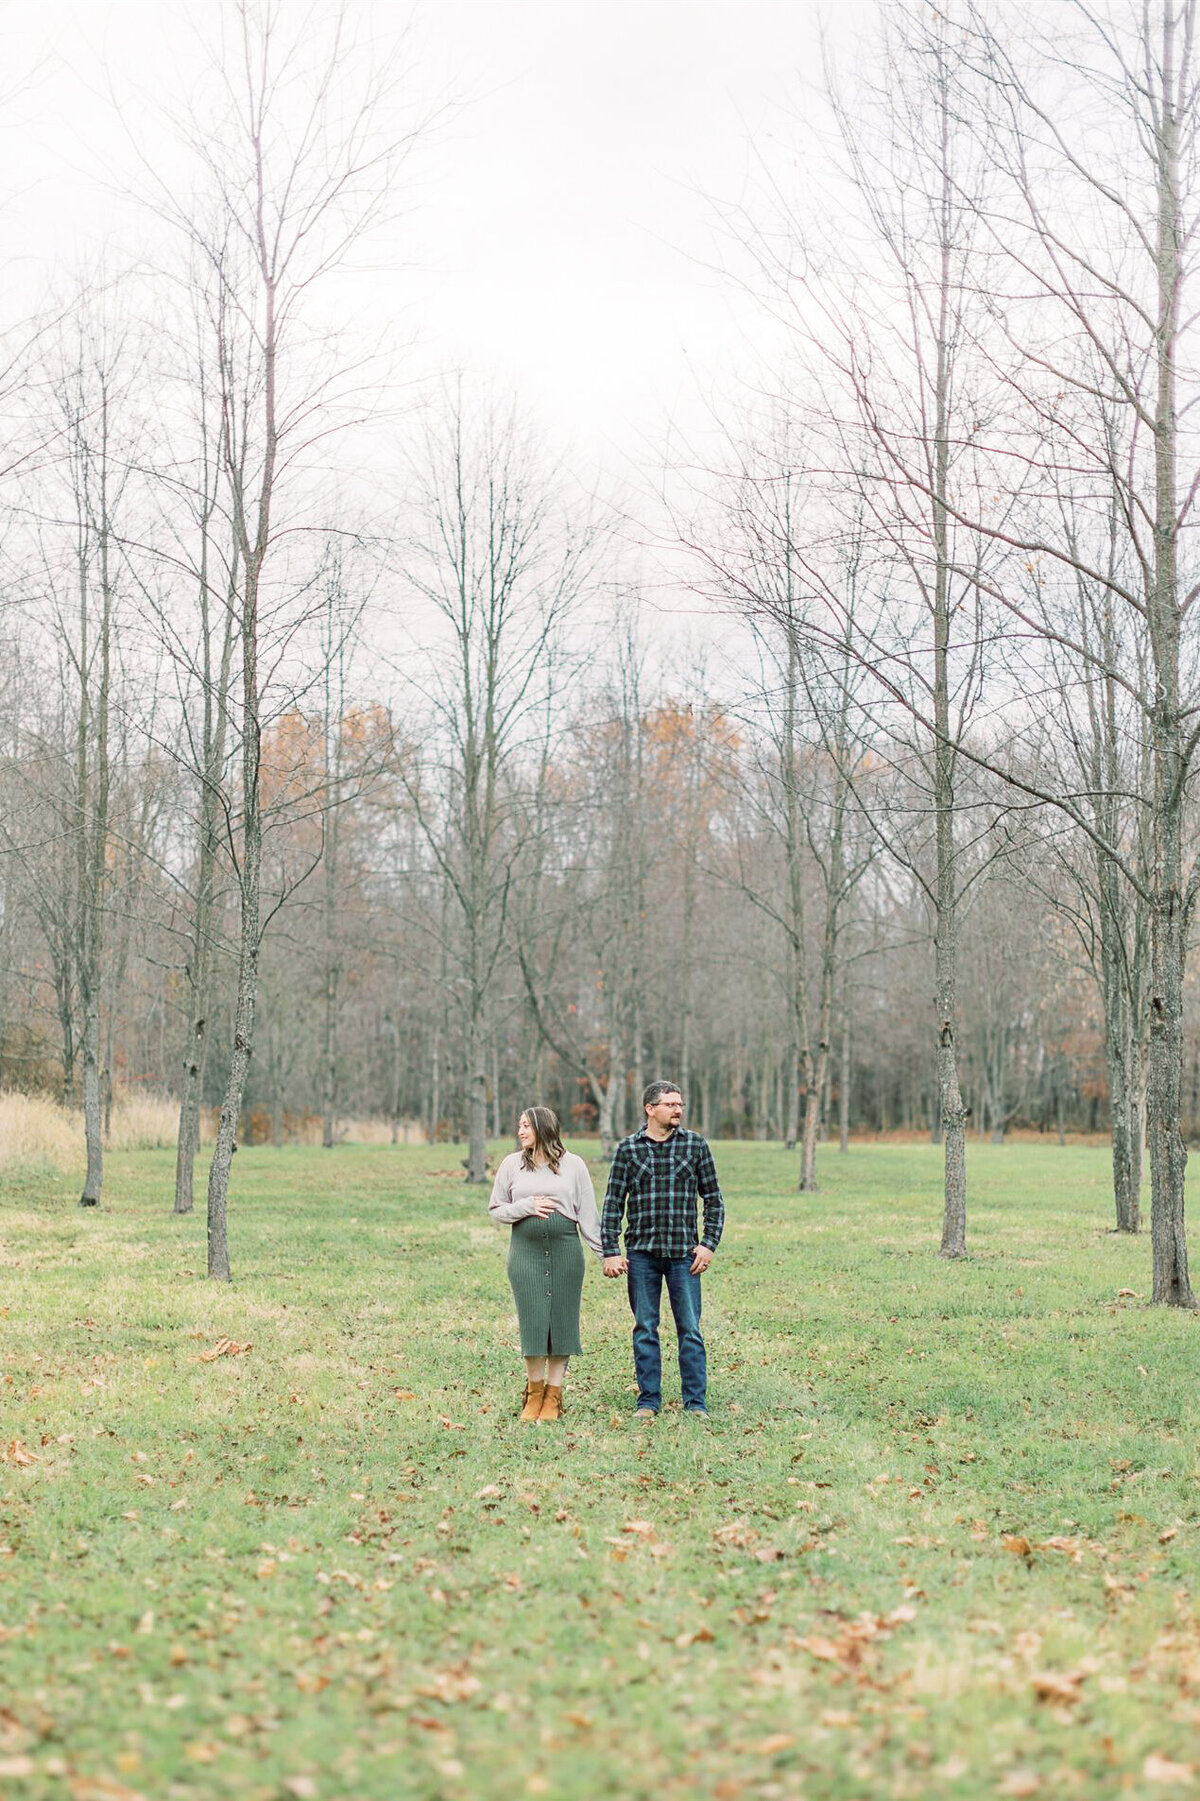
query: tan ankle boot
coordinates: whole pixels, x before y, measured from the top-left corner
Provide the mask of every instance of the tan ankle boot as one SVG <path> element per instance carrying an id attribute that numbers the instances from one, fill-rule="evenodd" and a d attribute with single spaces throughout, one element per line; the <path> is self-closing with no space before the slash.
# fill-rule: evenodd
<path id="1" fill-rule="evenodd" d="M 524 1405 L 519 1419 L 525 1423 L 536 1422 L 541 1416 L 545 1386 L 543 1381 L 526 1381 L 524 1395 Z"/>
<path id="2" fill-rule="evenodd" d="M 563 1386 L 546 1385 L 544 1392 L 544 1396 L 538 1418 L 540 1422 L 561 1420 L 563 1413 Z"/>

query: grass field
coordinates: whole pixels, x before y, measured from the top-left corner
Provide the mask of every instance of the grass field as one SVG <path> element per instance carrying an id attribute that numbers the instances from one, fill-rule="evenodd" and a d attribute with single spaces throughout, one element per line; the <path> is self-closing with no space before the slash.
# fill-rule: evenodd
<path id="1" fill-rule="evenodd" d="M 1200 1400 L 1200 1319 L 1147 1307 L 1149 1245 L 1109 1234 L 1108 1155 L 1101 1149 L 973 1148 L 969 1263 L 938 1261 L 938 1154 L 918 1145 L 825 1154 L 819 1196 L 792 1195 L 792 1159 L 772 1146 L 717 1146 L 728 1205 L 727 1235 L 705 1286 L 712 1417 L 708 1425 L 669 1407 L 651 1427 L 635 1427 L 625 1289 L 588 1268 L 582 1359 L 572 1368 L 563 1427 L 519 1427 L 520 1364 L 500 1233 L 448 1147 L 239 1152 L 232 1215 L 233 1286 L 204 1281 L 204 1223 L 169 1214 L 170 1153 L 112 1156 L 103 1211 L 81 1215 L 64 1177 L 5 1179 L 0 1198 L 0 1796 L 73 1800 L 403 1801 L 407 1797 L 839 1797 L 1185 1795 L 1200 1782 Z M 201 1362 L 222 1335 L 253 1348 Z"/>

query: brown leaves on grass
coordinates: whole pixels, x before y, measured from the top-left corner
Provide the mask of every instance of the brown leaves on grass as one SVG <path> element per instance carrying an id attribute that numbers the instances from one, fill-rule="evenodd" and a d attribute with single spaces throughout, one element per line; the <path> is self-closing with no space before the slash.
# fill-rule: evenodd
<path id="1" fill-rule="evenodd" d="M 774 1757 L 796 1743 L 794 1735 L 781 1732 L 756 1740 L 737 1742 L 734 1747 L 739 1753 L 762 1757 Z"/>
<path id="2" fill-rule="evenodd" d="M 1080 1700 L 1082 1683 L 1086 1673 L 1078 1670 L 1069 1672 L 1035 1672 L 1031 1678 L 1034 1693 L 1038 1700 L 1068 1706 L 1072 1705 Z"/>
<path id="3" fill-rule="evenodd" d="M 860 1614 L 857 1618 L 841 1623 L 835 1635 L 811 1635 L 799 1640 L 799 1647 L 818 1661 L 837 1666 L 843 1673 L 854 1674 L 861 1671 L 878 1641 L 886 1639 L 897 1628 L 916 1619 L 916 1608 L 905 1603 L 886 1615 Z"/>
<path id="4" fill-rule="evenodd" d="M 1024 1801 L 1038 1793 L 1041 1787 L 1041 1777 L 1035 1772 L 1028 1769 L 1019 1769 L 1012 1772 L 999 1784 L 997 1792 L 1000 1796 L 1014 1798 L 1018 1801 Z"/>
<path id="5" fill-rule="evenodd" d="M 0 1460 L 21 1467 L 31 1467 L 38 1462 L 37 1454 L 31 1450 L 18 1438 L 14 1438 L 5 1445 L 0 1448 Z"/>
<path id="6" fill-rule="evenodd" d="M 1001 1546 L 1006 1552 L 1030 1562 L 1038 1553 L 1056 1553 L 1066 1556 L 1073 1564 L 1082 1564 L 1085 1552 L 1091 1551 L 1103 1557 L 1105 1553 L 1103 1546 L 1096 1541 L 1075 1536 L 1053 1535 L 1034 1542 L 1024 1534 L 1004 1534 L 1001 1538 Z"/>
<path id="7" fill-rule="evenodd" d="M 1157 1753 L 1149 1753 L 1143 1762 L 1142 1773 L 1145 1780 L 1158 1783 L 1185 1784 L 1193 1783 L 1195 1775 L 1194 1765 L 1177 1762 Z"/>
<path id="8" fill-rule="evenodd" d="M 240 1343 L 227 1337 L 222 1337 L 213 1346 L 199 1354 L 199 1360 L 208 1363 L 224 1356 L 236 1356 L 248 1353 L 252 1348 L 251 1342 Z"/>
<path id="9" fill-rule="evenodd" d="M 145 1801 L 141 1793 L 113 1779 L 102 1777 L 80 1777 L 67 1778 L 71 1801 Z"/>
<path id="10" fill-rule="evenodd" d="M 471 1699 L 481 1688 L 480 1680 L 471 1673 L 468 1664 L 462 1663 L 432 1675 L 425 1683 L 414 1685 L 414 1693 L 424 1698 L 436 1701 L 444 1705 L 454 1705 Z"/>

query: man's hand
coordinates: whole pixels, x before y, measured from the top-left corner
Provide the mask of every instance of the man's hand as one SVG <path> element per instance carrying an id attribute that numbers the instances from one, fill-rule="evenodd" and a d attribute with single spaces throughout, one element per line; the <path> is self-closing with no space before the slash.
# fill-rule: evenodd
<path id="1" fill-rule="evenodd" d="M 706 1271 L 712 1260 L 714 1253 L 710 1248 L 704 1245 L 699 1245 L 694 1248 L 690 1270 L 690 1274 L 701 1275 Z"/>
<path id="2" fill-rule="evenodd" d="M 625 1274 L 628 1268 L 627 1259 L 619 1255 L 607 1256 L 603 1259 L 603 1276 L 615 1278 Z"/>

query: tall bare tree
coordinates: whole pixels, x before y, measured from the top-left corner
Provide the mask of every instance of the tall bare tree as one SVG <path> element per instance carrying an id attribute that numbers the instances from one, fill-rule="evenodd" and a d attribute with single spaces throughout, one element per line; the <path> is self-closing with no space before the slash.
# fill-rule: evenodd
<path id="1" fill-rule="evenodd" d="M 307 579 L 290 552 L 295 533 L 313 509 L 311 451 L 353 404 L 361 409 L 361 369 L 333 344 L 314 344 L 313 295 L 385 213 L 400 156 L 413 138 L 385 114 L 397 91 L 392 70 L 367 70 L 349 42 L 346 9 L 338 10 L 322 40 L 313 41 L 313 14 L 289 15 L 278 0 L 227 0 L 228 40 L 215 50 L 210 77 L 217 99 L 192 124 L 188 143 L 203 175 L 205 199 L 186 208 L 164 199 L 198 257 L 207 261 L 214 289 L 221 471 L 227 516 L 238 687 L 235 727 L 239 762 L 237 794 L 229 796 L 238 910 L 237 984 L 229 1067 L 208 1184 L 208 1275 L 229 1280 L 227 1215 L 230 1172 L 253 1043 L 262 919 L 263 813 L 261 743 L 280 648 L 297 629 L 296 609 Z"/>
<path id="2" fill-rule="evenodd" d="M 403 575 L 440 624 L 417 681 L 434 733 L 424 749 L 403 764 L 409 795 L 452 902 L 446 946 L 462 1030 L 468 1138 L 467 1182 L 485 1181 L 491 1004 L 505 937 L 513 866 L 522 846 L 514 829 L 513 789 L 519 757 L 535 748 L 547 714 L 546 695 L 566 674 L 557 662 L 562 628 L 586 587 L 594 558 L 595 530 L 589 516 L 568 505 L 561 474 L 543 472 L 530 434 L 512 406 L 476 405 L 461 382 L 447 391 L 442 416 L 429 430 L 413 475 L 416 518 L 405 548 Z"/>

